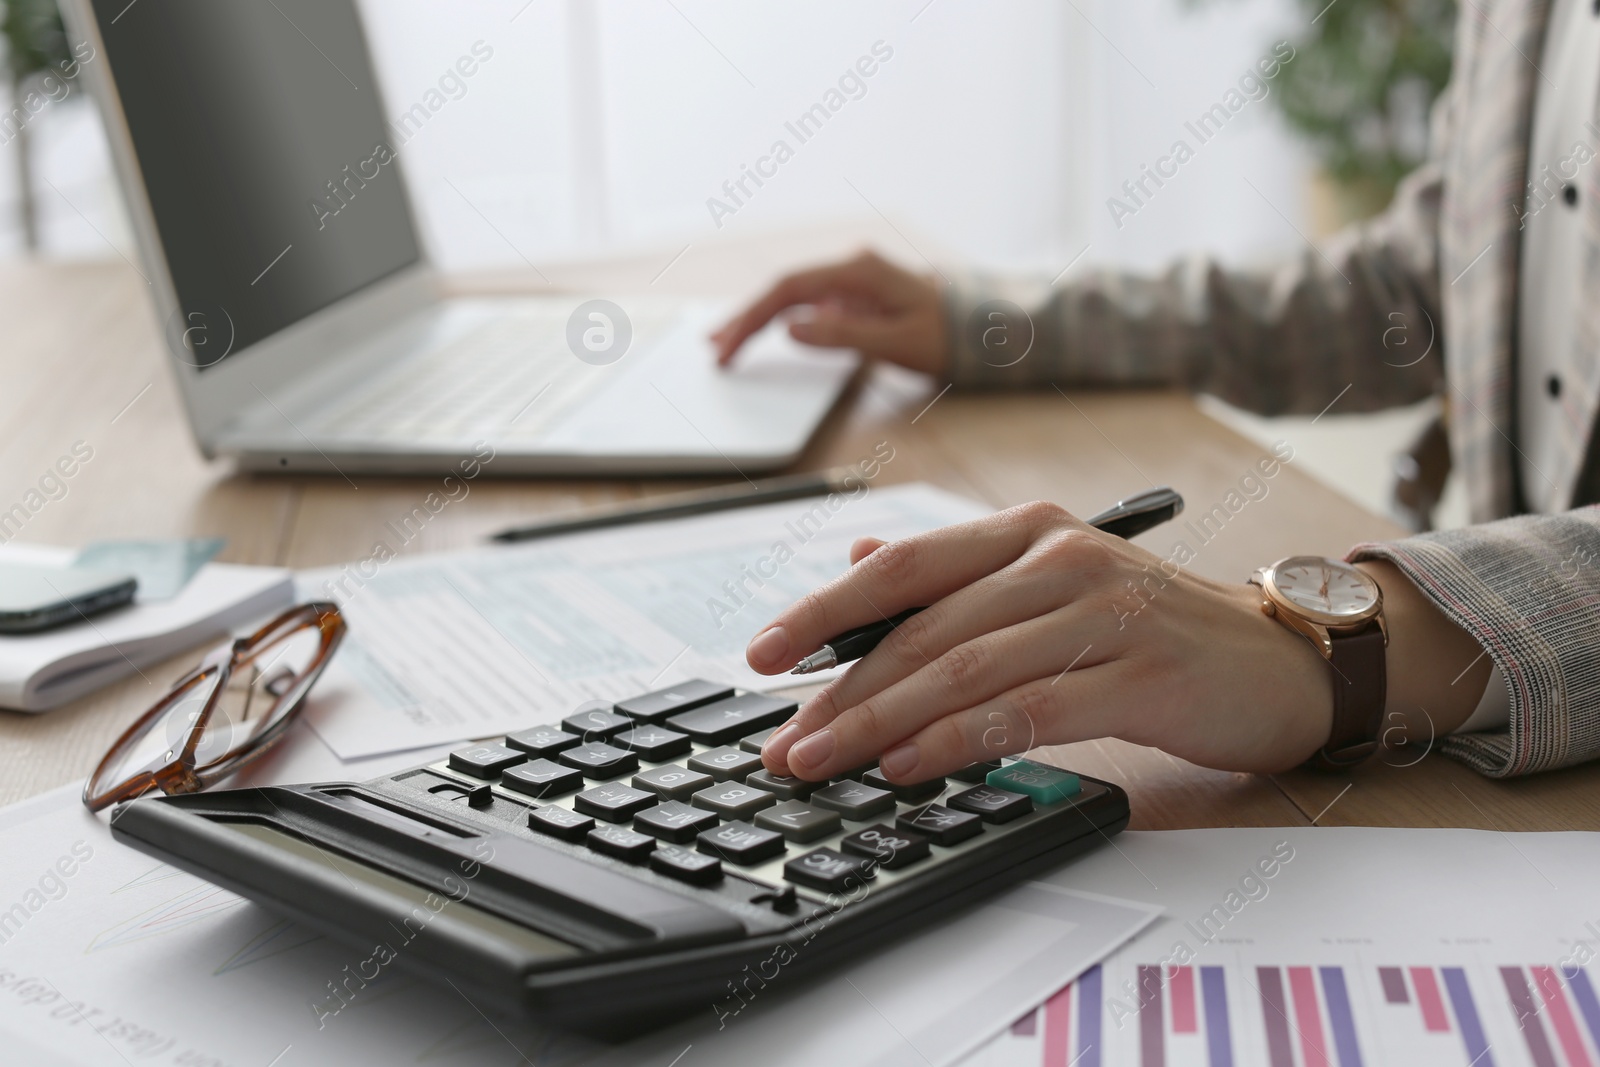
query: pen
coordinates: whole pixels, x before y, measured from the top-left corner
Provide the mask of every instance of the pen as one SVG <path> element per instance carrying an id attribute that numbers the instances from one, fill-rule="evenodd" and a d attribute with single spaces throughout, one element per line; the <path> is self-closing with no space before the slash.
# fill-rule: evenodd
<path id="1" fill-rule="evenodd" d="M 1183 511 L 1182 496 L 1169 487 L 1161 487 L 1140 493 L 1119 502 L 1087 520 L 1087 524 L 1102 531 L 1127 539 L 1172 519 Z M 924 608 L 915 606 L 883 620 L 852 629 L 834 637 L 816 652 L 801 659 L 790 673 L 797 675 L 809 674 L 862 658 L 880 643 L 890 632 Z"/>
<path id="2" fill-rule="evenodd" d="M 633 504 L 567 519 L 560 519 L 505 529 L 490 536 L 489 540 L 504 543 L 517 542 L 594 529 L 672 518 L 692 516 L 756 505 L 824 495 L 846 489 L 842 481 L 853 472 L 843 467 L 823 472 L 782 477 L 765 480 L 750 487 L 724 487 L 673 494 L 653 503 Z"/>

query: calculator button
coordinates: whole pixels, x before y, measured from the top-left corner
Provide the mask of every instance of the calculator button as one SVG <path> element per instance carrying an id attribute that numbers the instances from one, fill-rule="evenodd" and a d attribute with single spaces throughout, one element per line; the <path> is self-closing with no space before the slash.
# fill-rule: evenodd
<path id="1" fill-rule="evenodd" d="M 895 809 L 895 798 L 892 792 L 851 781 L 845 781 L 823 787 L 814 791 L 809 799 L 811 804 L 840 812 L 843 817 L 855 821 L 865 820 Z"/>
<path id="2" fill-rule="evenodd" d="M 808 842 L 837 831 L 841 828 L 841 817 L 837 811 L 812 807 L 799 800 L 787 800 L 757 814 L 754 821 L 757 826 L 780 832 L 787 840 L 800 843 Z"/>
<path id="3" fill-rule="evenodd" d="M 611 740 L 612 744 L 638 753 L 642 758 L 653 762 L 670 759 L 689 751 L 692 743 L 688 735 L 659 726 L 646 725 L 618 733 Z"/>
<path id="4" fill-rule="evenodd" d="M 722 878 L 721 862 L 715 857 L 699 853 L 679 845 L 667 844 L 658 846 L 649 856 L 649 867 L 658 873 L 695 885 L 713 884 Z"/>
<path id="5" fill-rule="evenodd" d="M 1038 806 L 1048 806 L 1077 795 L 1083 790 L 1079 775 L 1050 766 L 1027 760 L 1020 760 L 987 774 L 986 785 L 1026 795 Z"/>
<path id="6" fill-rule="evenodd" d="M 562 807 L 552 805 L 534 809 L 529 815 L 528 822 L 530 829 L 568 841 L 581 841 L 595 825 L 594 819 Z"/>
<path id="7" fill-rule="evenodd" d="M 635 863 L 642 863 L 655 847 L 655 839 L 620 826 L 612 825 L 602 825 L 588 832 L 586 839 L 587 846 L 597 852 Z"/>
<path id="8" fill-rule="evenodd" d="M 780 833 L 754 826 L 747 822 L 733 821 L 716 828 L 706 830 L 698 835 L 698 847 L 700 851 L 727 861 L 745 865 L 752 865 L 782 854 L 785 850 L 784 839 Z"/>
<path id="9" fill-rule="evenodd" d="M 864 858 L 845 855 L 833 849 L 822 848 L 787 862 L 784 866 L 784 878 L 798 884 L 826 892 L 845 892 L 874 877 L 873 862 Z"/>
<path id="10" fill-rule="evenodd" d="M 582 771 L 586 777 L 597 780 L 612 778 L 638 769 L 638 758 L 636 754 L 602 742 L 591 742 L 561 752 L 557 758 L 560 763 Z"/>
<path id="11" fill-rule="evenodd" d="M 482 779 L 494 778 L 507 768 L 526 761 L 528 757 L 526 753 L 497 744 L 485 743 L 462 748 L 449 753 L 448 765 L 454 770 Z"/>
<path id="12" fill-rule="evenodd" d="M 562 728 L 587 740 L 593 740 L 605 738 L 636 725 L 631 719 L 608 711 L 596 709 L 575 714 L 562 720 Z"/>
<path id="13" fill-rule="evenodd" d="M 509 735 L 505 739 L 505 744 L 509 747 L 524 751 L 535 757 L 549 757 L 581 743 L 581 737 L 552 726 L 541 726 Z"/>
<path id="14" fill-rule="evenodd" d="M 718 782 L 745 778 L 747 774 L 763 766 L 759 755 L 743 752 L 734 747 L 724 746 L 699 753 L 686 761 L 689 768 L 709 774 Z"/>
<path id="15" fill-rule="evenodd" d="M 971 784 L 983 784 L 988 773 L 1001 768 L 1001 761 L 997 759 L 973 764 L 950 773 L 949 777 Z"/>
<path id="16" fill-rule="evenodd" d="M 771 727 L 741 738 L 738 746 L 742 751 L 759 754 L 766 740 L 774 731 L 777 727 Z"/>
<path id="17" fill-rule="evenodd" d="M 746 784 L 756 786 L 765 790 L 784 800 L 802 800 L 809 796 L 817 787 L 819 783 L 792 777 L 775 775 L 763 767 L 749 773 L 745 778 Z"/>
<path id="18" fill-rule="evenodd" d="M 982 832 L 982 821 L 978 816 L 964 812 L 956 811 L 939 804 L 929 804 L 902 814 L 896 820 L 895 827 L 926 835 L 937 845 L 952 846 Z"/>
<path id="19" fill-rule="evenodd" d="M 658 803 L 658 797 L 652 793 L 616 783 L 612 783 L 595 787 L 578 794 L 573 800 L 573 806 L 577 811 L 615 823 L 627 822 L 641 811 Z"/>
<path id="20" fill-rule="evenodd" d="M 687 843 L 703 830 L 716 825 L 718 817 L 715 812 L 699 809 L 681 801 L 669 800 L 639 812 L 634 819 L 633 825 L 635 830 L 661 840 L 677 843 Z"/>
<path id="21" fill-rule="evenodd" d="M 650 791 L 665 799 L 686 800 L 694 793 L 713 784 L 714 780 L 712 776 L 674 764 L 667 764 L 662 766 L 641 771 L 633 777 L 631 783 L 634 787 Z"/>
<path id="22" fill-rule="evenodd" d="M 1032 800 L 1026 795 L 985 785 L 976 787 L 956 794 L 946 799 L 946 804 L 953 809 L 978 815 L 986 822 L 1004 823 L 1028 814 L 1033 810 Z"/>
<path id="23" fill-rule="evenodd" d="M 667 720 L 669 726 L 690 734 L 696 741 L 711 745 L 723 745 L 761 729 L 779 725 L 799 708 L 795 701 L 754 693 L 746 693 L 674 715 Z"/>
<path id="24" fill-rule="evenodd" d="M 946 785 L 944 777 L 940 777 L 921 782 L 909 784 L 898 784 L 889 782 L 877 768 L 865 773 L 860 779 L 863 784 L 891 791 L 898 800 L 909 803 L 920 803 L 934 799 L 941 795 Z"/>
<path id="25" fill-rule="evenodd" d="M 540 758 L 508 769 L 501 777 L 500 784 L 505 788 L 534 797 L 552 797 L 575 791 L 583 787 L 583 776 L 581 772 L 560 765 L 550 760 Z"/>
<path id="26" fill-rule="evenodd" d="M 776 803 L 776 798 L 773 794 L 758 788 L 728 781 L 696 792 L 692 797 L 693 806 L 713 811 L 727 819 L 747 819 L 760 810 Z"/>
<path id="27" fill-rule="evenodd" d="M 735 690 L 728 685 L 701 680 L 689 680 L 674 686 L 617 702 L 615 709 L 617 713 L 643 722 L 657 722 L 670 715 L 732 696 Z"/>
<path id="28" fill-rule="evenodd" d="M 872 859 L 885 869 L 895 869 L 912 864 L 930 855 L 930 837 L 920 833 L 879 824 L 846 836 L 840 841 L 839 848 L 843 852 Z"/>

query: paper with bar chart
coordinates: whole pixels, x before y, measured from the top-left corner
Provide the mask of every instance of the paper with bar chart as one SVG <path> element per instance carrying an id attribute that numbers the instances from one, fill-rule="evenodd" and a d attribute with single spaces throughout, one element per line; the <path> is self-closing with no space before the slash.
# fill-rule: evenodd
<path id="1" fill-rule="evenodd" d="M 964 1062 L 967 1067 L 1375 1067 L 1386 1064 L 1559 1067 L 1600 1067 L 1600 893 L 1594 893 L 1600 858 L 1593 834 L 1506 835 L 1468 831 L 1296 830 L 1124 834 L 1120 853 L 1102 854 L 1073 872 L 1073 883 L 1101 891 L 1137 883 L 1170 914 L 1131 945 L 1061 989 Z"/>
<path id="2" fill-rule="evenodd" d="M 1525 1063 L 1538 1067 L 1589 1067 L 1600 1062 L 1600 1004 L 1590 970 L 1545 964 L 1486 967 L 1409 965 L 1249 964 L 1178 966 L 1118 962 L 1093 969 L 1020 1019 L 968 1063 L 968 1067 L 1026 1064 L 1044 1067 L 1100 1067 L 1107 1064 L 1174 1065 L 1297 1067 L 1357 1067 L 1389 1063 L 1456 1064 L 1466 1067 Z M 1106 983 L 1131 978 L 1141 995 L 1121 1030 L 1107 1014 Z"/>

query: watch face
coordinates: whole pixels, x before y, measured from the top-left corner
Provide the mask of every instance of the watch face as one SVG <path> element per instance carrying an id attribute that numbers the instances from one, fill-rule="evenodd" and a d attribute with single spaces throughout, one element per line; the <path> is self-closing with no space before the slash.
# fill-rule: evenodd
<path id="1" fill-rule="evenodd" d="M 1369 612 L 1377 603 L 1379 594 L 1377 584 L 1362 571 L 1344 562 L 1318 557 L 1291 557 L 1274 566 L 1271 573 L 1273 585 L 1280 596 L 1291 605 L 1305 612 L 1354 620 Z"/>

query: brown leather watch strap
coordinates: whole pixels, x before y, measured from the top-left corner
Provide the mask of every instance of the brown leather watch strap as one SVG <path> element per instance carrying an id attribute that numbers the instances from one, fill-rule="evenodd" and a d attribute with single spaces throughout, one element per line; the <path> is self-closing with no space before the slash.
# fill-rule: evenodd
<path id="1" fill-rule="evenodd" d="M 1324 770 L 1341 770 L 1356 766 L 1372 755 L 1378 747 L 1386 698 L 1385 639 L 1382 629 L 1374 621 L 1363 632 L 1331 637 L 1330 675 L 1333 689 L 1333 716 L 1328 743 L 1309 760 L 1307 765 Z"/>

